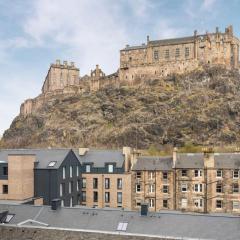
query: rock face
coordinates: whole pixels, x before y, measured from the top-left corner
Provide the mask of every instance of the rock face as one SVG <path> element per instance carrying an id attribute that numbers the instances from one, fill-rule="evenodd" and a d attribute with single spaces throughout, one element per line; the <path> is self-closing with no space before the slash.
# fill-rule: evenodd
<path id="1" fill-rule="evenodd" d="M 238 70 L 231 71 L 220 67 L 209 68 L 205 67 L 189 74 L 170 76 L 164 79 L 158 79 L 144 82 L 140 85 L 132 87 L 107 88 L 93 93 L 84 93 L 76 95 L 60 95 L 50 96 L 47 104 L 41 107 L 37 114 L 25 116 L 17 116 L 12 123 L 10 129 L 6 130 L 1 141 L 1 147 L 9 147 L 13 148 L 22 147 L 72 147 L 76 146 L 105 147 L 114 148 L 126 145 L 141 148 L 147 148 L 153 145 L 157 146 L 169 144 L 182 146 L 187 143 L 198 145 L 206 145 L 211 144 L 218 145 L 235 144 L 240 142 L 240 75 Z"/>

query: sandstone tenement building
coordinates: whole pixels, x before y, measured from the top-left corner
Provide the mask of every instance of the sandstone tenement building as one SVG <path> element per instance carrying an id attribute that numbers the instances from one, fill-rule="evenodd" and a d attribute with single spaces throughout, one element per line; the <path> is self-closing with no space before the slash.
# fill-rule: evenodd
<path id="1" fill-rule="evenodd" d="M 195 30 L 193 36 L 172 39 L 156 40 L 154 41 L 147 37 L 147 42 L 139 46 L 131 46 L 127 45 L 124 49 L 120 50 L 120 66 L 116 73 L 106 75 L 97 64 L 96 69 L 91 71 L 90 76 L 86 75 L 80 78 L 80 72 L 72 61 L 69 65 L 67 61 L 62 63 L 58 60 L 51 65 L 42 88 L 42 92 L 37 98 L 26 100 L 21 106 L 20 111 L 21 115 L 27 115 L 34 112 L 47 101 L 48 97 L 57 94 L 73 94 L 96 91 L 102 88 L 109 86 L 117 87 L 121 85 L 135 85 L 151 79 L 158 79 L 166 77 L 172 74 L 181 74 L 192 71 L 199 68 L 203 65 L 221 65 L 227 68 L 239 68 L 239 39 L 234 35 L 232 26 L 228 26 L 223 33 L 217 27 L 214 33 L 199 34 Z"/>
<path id="2" fill-rule="evenodd" d="M 204 149 L 202 153 L 179 153 L 174 149 L 172 156 L 160 157 L 141 156 L 139 152 L 129 147 L 124 147 L 122 151 L 118 150 L 97 150 L 85 148 L 75 149 L 40 149 L 0 150 L 0 200 L 11 200 L 30 201 L 36 204 L 50 205 L 53 200 L 57 198 L 62 206 L 72 206 L 79 205 L 96 208 L 122 208 L 130 210 L 139 210 L 143 203 L 147 204 L 151 212 L 163 210 L 175 210 L 205 213 L 210 212 L 240 214 L 240 152 L 224 153 L 215 153 L 210 149 Z"/>

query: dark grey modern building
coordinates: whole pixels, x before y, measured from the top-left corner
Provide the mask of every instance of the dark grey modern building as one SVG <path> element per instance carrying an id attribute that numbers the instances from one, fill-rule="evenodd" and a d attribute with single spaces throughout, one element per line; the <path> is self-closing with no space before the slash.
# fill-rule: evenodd
<path id="1" fill-rule="evenodd" d="M 16 150 L 0 150 L 0 199 L 19 200 L 24 200 L 17 196 L 10 194 L 13 187 L 17 189 L 16 184 L 12 185 L 13 179 L 19 178 L 19 181 L 23 181 L 23 184 L 19 187 L 23 187 L 24 184 L 28 186 L 22 190 L 31 192 L 29 188 L 33 188 L 33 196 L 28 199 L 23 199 L 31 202 L 31 199 L 41 198 L 43 200 L 43 204 L 50 205 L 53 199 L 60 199 L 62 206 L 72 206 L 80 204 L 81 194 L 81 165 L 77 157 L 71 149 L 20 149 Z M 25 156 L 31 156 L 34 160 L 34 164 L 32 169 L 29 169 L 31 165 L 30 161 Z M 9 157 L 15 156 L 15 163 L 12 165 L 9 164 Z M 15 167 L 19 169 L 14 170 Z"/>

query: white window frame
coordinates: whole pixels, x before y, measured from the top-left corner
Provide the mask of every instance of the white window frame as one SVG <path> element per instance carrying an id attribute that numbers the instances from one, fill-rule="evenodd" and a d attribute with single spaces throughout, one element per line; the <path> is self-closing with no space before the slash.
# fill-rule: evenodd
<path id="1" fill-rule="evenodd" d="M 233 170 L 233 179 L 239 179 L 239 171 L 240 170 L 237 169 Z M 237 177 L 235 177 L 235 173 L 237 173 Z"/>
<path id="2" fill-rule="evenodd" d="M 216 172 L 216 178 L 222 178 L 223 174 L 223 173 L 221 169 L 217 169 Z M 218 175 L 219 171 L 221 173 L 219 177 Z"/>
<path id="3" fill-rule="evenodd" d="M 169 192 L 169 186 L 167 185 L 163 185 L 163 189 L 162 192 L 166 194 Z M 167 191 L 164 190 L 164 187 L 166 187 Z"/>
<path id="4" fill-rule="evenodd" d="M 182 183 L 181 186 L 181 192 L 187 192 L 188 190 L 188 184 L 186 183 Z M 183 188 L 187 189 L 183 191 Z"/>
<path id="5" fill-rule="evenodd" d="M 73 193 L 72 192 L 72 185 L 70 181 L 69 183 L 69 194 Z"/>
<path id="6" fill-rule="evenodd" d="M 74 177 L 73 176 L 73 166 L 70 166 L 70 178 Z"/>
<path id="7" fill-rule="evenodd" d="M 63 184 L 61 182 L 60 187 L 60 193 L 59 194 L 61 198 L 63 195 Z"/>
<path id="8" fill-rule="evenodd" d="M 141 184 L 136 184 L 136 193 L 142 192 L 141 191 Z M 140 187 L 138 191 L 138 185 Z"/>
<path id="9" fill-rule="evenodd" d="M 201 198 L 197 199 L 194 199 L 194 204 L 195 208 L 202 208 L 203 206 L 203 199 Z"/>
<path id="10" fill-rule="evenodd" d="M 152 180 L 154 179 L 154 173 L 155 172 L 151 171 L 149 173 L 149 179 Z"/>
<path id="11" fill-rule="evenodd" d="M 223 201 L 220 199 L 216 199 L 216 209 L 222 209 L 223 207 Z M 217 201 L 221 201 L 221 207 L 217 207 Z"/>
<path id="12" fill-rule="evenodd" d="M 194 171 L 194 176 L 195 178 L 202 177 L 202 170 L 196 169 Z M 197 173 L 197 174 L 196 175 L 196 173 Z"/>
<path id="13" fill-rule="evenodd" d="M 149 187 L 149 191 L 150 193 L 154 193 L 155 191 L 155 184 L 150 184 Z"/>
<path id="14" fill-rule="evenodd" d="M 232 186 L 232 192 L 236 194 L 239 193 L 239 185 L 238 183 L 233 183 Z M 238 188 L 234 188 L 234 185 L 237 184 Z M 238 191 L 234 191 L 234 189 L 237 189 Z"/>
<path id="15" fill-rule="evenodd" d="M 113 164 L 109 164 L 108 167 L 108 173 L 113 173 L 114 168 Z"/>
<path id="16" fill-rule="evenodd" d="M 62 178 L 65 179 L 66 177 L 66 169 L 65 165 L 62 169 Z"/>
<path id="17" fill-rule="evenodd" d="M 236 200 L 237 201 L 233 201 L 232 204 L 232 209 L 235 210 L 239 210 L 240 208 L 240 202 Z"/>
<path id="18" fill-rule="evenodd" d="M 194 192 L 203 192 L 203 185 L 200 183 L 196 183 L 198 184 L 194 184 Z"/>
<path id="19" fill-rule="evenodd" d="M 92 165 L 88 164 L 84 167 L 86 167 L 86 173 L 90 173 L 91 171 L 91 166 Z"/>
<path id="20" fill-rule="evenodd" d="M 154 208 L 155 206 L 155 199 L 151 198 L 149 200 L 149 206 L 150 208 Z"/>
<path id="21" fill-rule="evenodd" d="M 79 166 L 77 166 L 76 169 L 76 175 L 78 178 L 79 174 Z"/>

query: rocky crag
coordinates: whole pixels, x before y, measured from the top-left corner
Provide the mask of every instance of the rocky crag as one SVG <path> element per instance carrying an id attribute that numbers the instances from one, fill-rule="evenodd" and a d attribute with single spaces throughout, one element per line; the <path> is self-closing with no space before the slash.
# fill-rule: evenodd
<path id="1" fill-rule="evenodd" d="M 25 116 L 20 115 L 15 118 L 9 129 L 5 131 L 0 146 L 7 148 L 32 147 L 77 147 L 82 146 L 115 148 L 127 145 L 140 148 L 159 147 L 166 145 L 174 145 L 183 146 L 187 144 L 200 145 L 221 145 L 238 144 L 240 140 L 240 75 L 238 70 L 227 70 L 219 66 L 210 68 L 204 67 L 188 74 L 170 76 L 166 78 L 146 81 L 136 86 L 123 86 L 116 88 L 106 88 L 95 92 L 67 95 L 62 94 L 50 96 L 46 104 L 41 107 L 37 113 Z"/>

